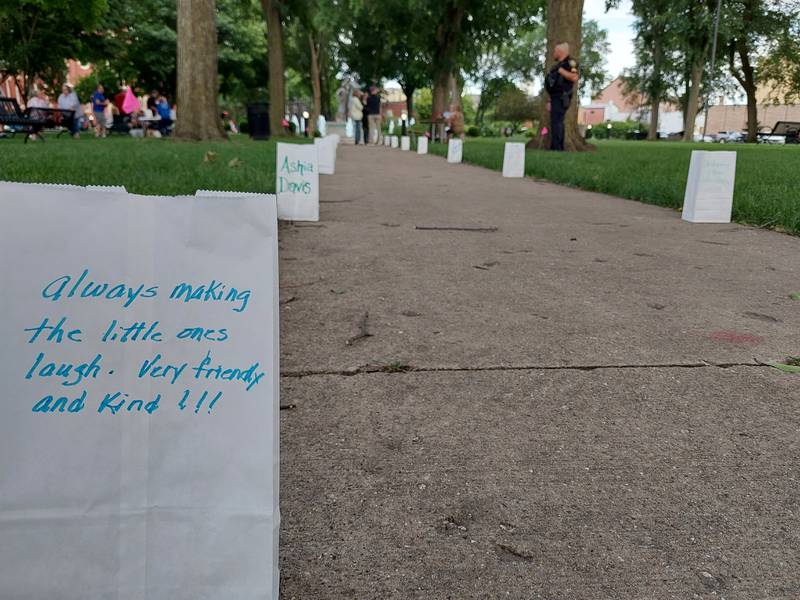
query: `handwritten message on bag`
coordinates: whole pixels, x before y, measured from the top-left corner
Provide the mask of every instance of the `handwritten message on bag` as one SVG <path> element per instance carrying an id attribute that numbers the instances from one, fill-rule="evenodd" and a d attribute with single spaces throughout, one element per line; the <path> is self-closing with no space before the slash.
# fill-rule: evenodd
<path id="1" fill-rule="evenodd" d="M 0 298 L 0 370 L 4 391 L 0 414 L 0 598 L 79 600 L 102 597 L 193 599 L 202 597 L 277 598 L 278 488 L 278 399 L 277 232 L 275 204 L 260 197 L 150 197 L 82 190 L 0 189 L 0 272 L 8 291 Z"/>

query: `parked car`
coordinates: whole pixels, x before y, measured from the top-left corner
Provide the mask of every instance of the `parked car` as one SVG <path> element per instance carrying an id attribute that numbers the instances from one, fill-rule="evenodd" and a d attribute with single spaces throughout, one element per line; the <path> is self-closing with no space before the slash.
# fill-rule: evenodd
<path id="1" fill-rule="evenodd" d="M 715 141 L 713 137 L 709 135 L 695 134 L 693 137 L 693 141 L 696 142 L 711 142 Z"/>
<path id="2" fill-rule="evenodd" d="M 720 131 L 714 136 L 714 141 L 721 143 L 740 143 L 744 142 L 746 137 L 743 132 L 735 131 Z"/>

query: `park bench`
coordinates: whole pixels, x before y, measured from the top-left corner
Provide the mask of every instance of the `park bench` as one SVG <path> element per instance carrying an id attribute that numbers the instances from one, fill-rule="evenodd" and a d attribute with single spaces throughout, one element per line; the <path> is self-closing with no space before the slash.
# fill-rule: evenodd
<path id="1" fill-rule="evenodd" d="M 55 133 L 59 138 L 64 132 L 68 133 L 75 117 L 75 111 L 71 110 L 55 108 L 29 108 L 26 112 L 30 118 L 36 118 L 44 120 L 44 125 L 41 132 Z"/>
<path id="2" fill-rule="evenodd" d="M 800 122 L 784 121 L 778 121 L 772 129 L 768 132 L 758 132 L 758 143 L 781 143 L 777 138 L 783 137 L 786 144 L 800 144 Z"/>
<path id="3" fill-rule="evenodd" d="M 31 135 L 39 133 L 45 126 L 45 119 L 30 115 L 27 111 L 22 111 L 16 99 L 7 97 L 0 97 L 0 124 L 4 129 L 9 128 L 12 133 L 22 132 L 26 134 L 25 141 L 26 144 Z"/>

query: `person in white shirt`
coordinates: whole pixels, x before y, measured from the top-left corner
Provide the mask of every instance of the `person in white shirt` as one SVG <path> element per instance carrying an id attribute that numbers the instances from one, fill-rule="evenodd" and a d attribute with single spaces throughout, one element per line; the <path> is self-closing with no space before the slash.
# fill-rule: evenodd
<path id="1" fill-rule="evenodd" d="M 67 124 L 69 128 L 73 138 L 78 139 L 80 135 L 81 122 L 83 114 L 83 109 L 79 99 L 73 88 L 68 84 L 62 85 L 62 91 L 57 100 L 58 108 L 65 110 L 69 110 L 74 111 L 74 115 L 72 121 Z"/>
<path id="2" fill-rule="evenodd" d="M 349 116 L 353 119 L 354 129 L 355 144 L 358 145 L 361 138 L 363 114 L 363 106 L 360 99 L 360 92 L 356 89 L 352 95 L 350 102 Z M 366 136 L 364 142 L 366 145 Z"/>
<path id="3" fill-rule="evenodd" d="M 41 108 L 49 108 L 50 104 L 45 92 L 42 88 L 36 91 L 35 96 L 28 101 L 27 106 L 29 110 L 29 115 L 31 119 L 37 120 L 46 118 L 46 114 L 42 111 L 35 110 Z M 38 129 L 30 135 L 30 139 L 33 140 L 39 139 Z"/>

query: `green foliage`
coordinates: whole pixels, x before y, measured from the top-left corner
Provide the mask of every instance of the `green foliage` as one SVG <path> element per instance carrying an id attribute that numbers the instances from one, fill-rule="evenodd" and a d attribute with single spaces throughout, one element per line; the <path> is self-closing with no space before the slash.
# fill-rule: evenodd
<path id="1" fill-rule="evenodd" d="M 646 126 L 637 121 L 628 120 L 626 121 L 617 121 L 607 122 L 595 125 L 591 129 L 591 137 L 595 139 L 632 139 L 643 131 L 646 131 Z"/>
<path id="2" fill-rule="evenodd" d="M 79 57 L 82 61 L 94 63 L 102 72 L 100 81 L 109 85 L 114 78 L 113 89 L 124 83 L 132 84 L 140 94 L 155 89 L 174 98 L 176 83 L 176 0 L 115 0 L 113 10 L 107 12 L 94 31 L 83 35 Z M 221 94 L 231 102 L 238 103 L 264 97 L 266 53 L 265 28 L 260 6 L 256 0 L 217 0 L 218 64 Z"/>
<path id="3" fill-rule="evenodd" d="M 157 89 L 174 96 L 176 77 L 176 14 L 175 1 L 147 0 L 115 0 L 113 9 L 106 14 L 95 30 L 84 35 L 79 58 L 84 62 L 90 62 L 100 69 L 113 74 L 116 81 L 114 87 L 118 87 L 124 82 L 134 86 L 139 94 Z"/>
<path id="4" fill-rule="evenodd" d="M 498 98 L 495 111 L 495 119 L 505 121 L 511 122 L 513 128 L 516 130 L 522 122 L 538 118 L 540 104 L 534 99 L 518 88 L 514 88 L 506 91 Z"/>
<path id="5" fill-rule="evenodd" d="M 480 135 L 480 131 L 479 127 L 473 125 L 473 126 L 468 127 L 466 131 L 466 136 L 469 137 L 479 137 Z"/>
<path id="6" fill-rule="evenodd" d="M 0 0 L 0 76 L 27 76 L 26 88 L 31 86 L 35 78 L 40 78 L 55 88 L 63 81 L 65 73 L 65 59 L 77 57 L 81 47 L 81 35 L 85 29 L 94 27 L 108 10 L 107 0 Z"/>
<path id="7" fill-rule="evenodd" d="M 414 98 L 416 117 L 419 120 L 427 120 L 431 119 L 432 113 L 432 93 L 430 88 L 424 88 L 417 91 Z"/>
<path id="8" fill-rule="evenodd" d="M 109 98 L 115 95 L 119 90 L 119 80 L 116 74 L 105 67 L 98 67 L 91 74 L 81 79 L 75 86 L 75 91 L 81 101 L 87 102 L 95 90 L 98 84 L 102 84 L 104 88 L 106 97 Z"/>

